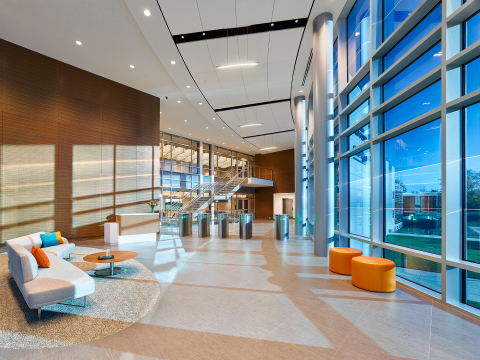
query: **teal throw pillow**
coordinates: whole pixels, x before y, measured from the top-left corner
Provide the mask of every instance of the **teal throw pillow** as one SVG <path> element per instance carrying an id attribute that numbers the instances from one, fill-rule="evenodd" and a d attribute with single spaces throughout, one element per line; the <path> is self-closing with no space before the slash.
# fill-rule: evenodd
<path id="1" fill-rule="evenodd" d="M 43 245 L 44 248 L 47 247 L 59 245 L 57 238 L 55 233 L 51 233 L 49 234 L 40 234 L 40 235 Z"/>

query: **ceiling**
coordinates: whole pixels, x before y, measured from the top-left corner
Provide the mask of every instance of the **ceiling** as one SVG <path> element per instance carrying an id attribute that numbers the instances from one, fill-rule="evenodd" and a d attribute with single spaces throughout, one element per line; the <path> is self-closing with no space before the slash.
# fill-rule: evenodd
<path id="1" fill-rule="evenodd" d="M 311 47 L 311 32 L 302 27 L 217 39 L 175 44 L 171 35 L 245 26 L 307 17 L 312 8 L 307 29 L 311 29 L 311 22 L 315 14 L 331 9 L 335 20 L 346 1 L 322 0 L 303 0 L 170 0 L 52 0 L 46 1 L 0 0 L 0 38 L 96 74 L 159 97 L 161 105 L 161 129 L 178 135 L 182 135 L 253 154 L 267 145 L 276 146 L 275 151 L 293 148 L 293 132 L 281 132 L 294 129 L 290 101 L 243 107 L 247 105 L 290 99 L 298 94 L 297 73 L 303 75 Z M 260 65 L 244 68 L 215 69 L 215 65 L 233 64 L 240 61 L 259 61 Z M 238 126 L 254 122 L 264 123 L 260 126 L 242 128 Z M 143 12 L 148 8 L 152 14 L 147 17 Z M 214 110 L 236 107 L 222 112 Z M 268 133 L 279 133 L 266 136 L 255 136 Z M 81 47 L 74 43 L 78 40 L 82 42 Z"/>

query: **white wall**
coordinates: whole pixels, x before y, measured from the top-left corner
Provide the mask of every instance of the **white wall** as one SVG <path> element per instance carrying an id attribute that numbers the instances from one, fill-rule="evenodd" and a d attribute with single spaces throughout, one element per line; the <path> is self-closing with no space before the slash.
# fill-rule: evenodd
<path id="1" fill-rule="evenodd" d="M 293 199 L 293 209 L 295 209 L 295 193 L 274 193 L 274 215 L 277 214 L 282 214 L 283 212 L 283 203 L 282 199 L 286 198 L 291 199 Z"/>

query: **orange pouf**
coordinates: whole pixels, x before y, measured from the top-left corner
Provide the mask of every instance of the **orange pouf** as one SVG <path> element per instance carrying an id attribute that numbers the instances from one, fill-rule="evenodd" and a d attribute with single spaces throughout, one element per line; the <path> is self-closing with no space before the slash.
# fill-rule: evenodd
<path id="1" fill-rule="evenodd" d="M 392 292 L 396 290 L 396 278 L 395 263 L 391 260 L 375 257 L 360 256 L 352 259 L 352 284 L 362 289 L 363 289 L 375 292 Z"/>
<path id="2" fill-rule="evenodd" d="M 347 275 L 351 275 L 352 271 L 351 262 L 354 257 L 358 257 L 363 255 L 363 251 L 351 248 L 338 247 L 336 248 L 330 248 L 329 253 L 329 267 L 330 271 L 341 274 Z"/>

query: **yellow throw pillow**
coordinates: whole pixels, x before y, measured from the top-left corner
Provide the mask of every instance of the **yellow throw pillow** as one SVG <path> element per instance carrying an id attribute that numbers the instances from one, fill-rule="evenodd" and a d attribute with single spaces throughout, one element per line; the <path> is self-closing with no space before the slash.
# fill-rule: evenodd
<path id="1" fill-rule="evenodd" d="M 59 232 L 58 230 L 56 233 L 55 231 L 56 237 L 56 238 L 59 244 L 64 244 L 61 234 L 60 230 Z M 50 233 L 45 233 L 48 234 Z"/>
<path id="2" fill-rule="evenodd" d="M 50 266 L 49 258 L 43 250 L 35 246 L 32 246 L 32 254 L 35 258 L 39 267 L 45 268 L 49 268 Z"/>

